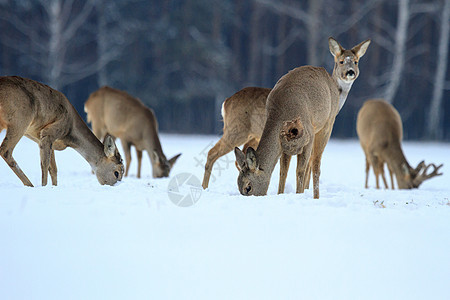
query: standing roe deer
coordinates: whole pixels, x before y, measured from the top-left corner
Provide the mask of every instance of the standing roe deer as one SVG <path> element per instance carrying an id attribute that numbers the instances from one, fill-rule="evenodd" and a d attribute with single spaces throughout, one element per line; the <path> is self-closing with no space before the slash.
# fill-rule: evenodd
<path id="1" fill-rule="evenodd" d="M 444 165 L 437 166 L 434 164 L 425 165 L 424 161 L 420 162 L 416 168 L 411 167 L 405 157 L 401 146 L 401 142 L 403 134 L 402 121 L 398 112 L 392 105 L 381 99 L 367 100 L 360 110 L 357 117 L 357 133 L 366 158 L 366 173 L 365 188 L 368 188 L 368 178 L 370 166 L 372 166 L 376 179 L 376 188 L 379 189 L 379 175 L 381 174 L 385 187 L 388 188 L 384 173 L 384 164 L 387 163 L 388 169 L 390 174 L 392 190 L 394 186 L 393 174 L 395 174 L 399 189 L 405 189 L 418 188 L 422 182 L 433 177 L 443 175 L 437 171 Z M 432 173 L 427 174 L 430 165 L 434 169 Z"/>
<path id="2" fill-rule="evenodd" d="M 222 115 L 224 124 L 223 131 L 223 135 L 221 138 L 208 153 L 204 176 L 202 185 L 205 190 L 208 186 L 214 162 L 221 157 L 232 151 L 234 148 L 245 144 L 243 149 L 244 153 L 248 147 L 256 147 L 260 140 L 266 119 L 266 112 L 265 107 L 267 97 L 272 89 L 267 88 L 253 87 L 246 87 L 232 95 L 223 102 L 222 107 Z"/>
<path id="3" fill-rule="evenodd" d="M 7 129 L 6 135 L 0 147 L 0 154 L 14 172 L 26 186 L 34 186 L 19 167 L 12 156 L 12 152 L 22 136 L 26 136 L 39 144 L 42 175 L 42 185 L 46 186 L 49 172 L 53 184 L 57 186 L 57 171 L 54 150 L 63 150 L 67 147 L 72 147 L 88 161 L 98 180 L 102 184 L 112 185 L 121 180 L 123 173 L 123 166 L 121 157 L 112 138 L 108 136 L 103 144 L 96 138 L 64 95 L 48 86 L 32 80 L 15 76 L 0 77 L 0 131 Z"/>
<path id="4" fill-rule="evenodd" d="M 92 122 L 92 128 L 95 135 L 101 140 L 107 133 L 120 139 L 124 150 L 126 162 L 126 168 L 125 175 L 127 177 L 131 161 L 131 155 L 130 151 L 132 144 L 136 148 L 138 163 L 137 178 L 141 177 L 142 150 L 147 150 L 151 161 L 153 174 L 154 178 L 168 177 L 171 169 L 181 153 L 168 160 L 163 152 L 158 135 L 158 126 L 156 118 L 153 111 L 147 107 L 138 99 L 133 97 L 125 92 L 105 86 L 90 94 L 88 99 L 85 104 L 85 111 L 87 115 L 88 122 Z"/>
<path id="5" fill-rule="evenodd" d="M 303 66 L 291 71 L 282 77 L 273 88 L 268 97 L 266 106 L 267 118 L 259 145 L 256 151 L 249 146 L 246 154 L 235 147 L 236 159 L 240 169 L 238 180 L 239 191 L 244 195 L 266 195 L 271 175 L 279 157 L 280 159 L 280 185 L 284 187 L 278 192 L 283 192 L 290 160 L 292 155 L 297 155 L 297 182 L 296 193 L 303 193 L 306 185 L 305 178 L 312 168 L 313 180 L 314 198 L 319 198 L 319 186 L 320 166 L 322 154 L 331 134 L 336 115 L 342 107 L 353 83 L 359 74 L 358 61 L 365 53 L 371 41 L 367 40 L 347 51 L 334 39 L 329 37 L 329 47 L 335 61 L 333 73 L 331 77 L 323 67 Z"/>

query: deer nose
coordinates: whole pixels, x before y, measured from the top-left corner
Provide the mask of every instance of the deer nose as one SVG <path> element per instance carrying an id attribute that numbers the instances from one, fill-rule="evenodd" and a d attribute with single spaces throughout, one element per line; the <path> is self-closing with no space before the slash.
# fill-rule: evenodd
<path id="1" fill-rule="evenodd" d="M 346 72 L 346 77 L 354 77 L 355 76 L 355 72 L 352 70 L 350 70 Z"/>

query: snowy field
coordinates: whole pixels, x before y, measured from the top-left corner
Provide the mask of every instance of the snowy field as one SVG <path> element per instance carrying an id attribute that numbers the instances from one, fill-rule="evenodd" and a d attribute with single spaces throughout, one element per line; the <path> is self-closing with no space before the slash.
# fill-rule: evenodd
<path id="1" fill-rule="evenodd" d="M 295 194 L 295 159 L 293 159 L 287 181 L 286 194 L 276 195 L 279 169 L 275 168 L 267 197 L 244 197 L 239 195 L 236 182 L 237 174 L 232 153 L 220 160 L 213 172 L 209 190 L 180 188 L 179 194 L 192 192 L 197 202 L 189 207 L 176 206 L 169 198 L 168 185 L 176 174 L 191 173 L 201 182 L 207 150 L 219 139 L 214 136 L 194 136 L 162 135 L 161 140 L 167 157 L 183 152 L 168 179 L 152 179 L 148 156 L 143 161 L 143 179 L 136 179 L 136 158 L 132 163 L 130 176 L 114 187 L 99 185 L 88 164 L 72 148 L 56 153 L 59 186 L 41 187 L 38 146 L 26 138 L 22 139 L 14 153 L 15 160 L 37 188 L 25 188 L 4 161 L 0 159 L 0 299 L 450 299 L 450 144 L 408 142 L 403 144 L 405 153 L 412 166 L 424 158 L 427 162 L 444 163 L 444 175 L 427 181 L 417 190 L 396 191 L 374 189 L 374 176 L 371 172 L 370 189 L 364 189 L 364 157 L 358 141 L 331 140 L 324 152 L 319 200 L 313 200 L 311 189 L 300 195 Z"/>

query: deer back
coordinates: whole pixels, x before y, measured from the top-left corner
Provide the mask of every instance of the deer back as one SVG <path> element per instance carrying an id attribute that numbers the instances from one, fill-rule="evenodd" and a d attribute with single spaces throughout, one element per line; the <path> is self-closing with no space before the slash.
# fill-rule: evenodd
<path id="1" fill-rule="evenodd" d="M 236 135 L 240 132 L 244 131 L 249 132 L 250 135 L 259 140 L 261 137 L 266 119 L 266 101 L 271 89 L 267 88 L 253 87 L 246 87 L 225 100 L 222 107 L 222 115 L 224 123 L 224 132 L 231 136 Z"/>
<path id="2" fill-rule="evenodd" d="M 401 150 L 401 142 L 403 134 L 403 131 L 401 118 L 398 112 L 392 105 L 381 99 L 375 99 L 366 101 L 360 110 L 357 117 L 357 133 L 359 137 L 362 148 L 368 151 L 374 151 L 381 154 L 385 149 L 389 148 L 393 151 L 397 150 Z"/>

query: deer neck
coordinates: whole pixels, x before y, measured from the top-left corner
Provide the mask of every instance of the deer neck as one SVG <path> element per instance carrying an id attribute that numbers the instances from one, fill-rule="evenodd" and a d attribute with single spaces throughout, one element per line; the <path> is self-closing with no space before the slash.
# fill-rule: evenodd
<path id="1" fill-rule="evenodd" d="M 78 114 L 74 114 L 74 118 L 73 127 L 67 138 L 68 139 L 67 146 L 71 147 L 77 151 L 80 155 L 84 157 L 86 161 L 90 164 L 93 169 L 95 169 L 102 158 L 105 157 L 103 145 L 87 126 Z"/>
<path id="2" fill-rule="evenodd" d="M 147 152 L 150 153 L 156 152 L 158 156 L 158 157 L 162 158 L 164 157 L 165 158 L 157 131 L 157 129 L 152 126 L 148 126 L 146 132 L 144 132 L 144 138 L 145 140 L 144 147 Z M 145 137 L 149 137 L 146 140 Z"/>
<path id="3" fill-rule="evenodd" d="M 412 169 L 407 160 L 402 150 L 400 143 L 399 143 L 387 149 L 386 148 L 385 158 L 384 158 L 386 161 L 391 170 L 393 171 L 397 178 L 398 182 L 399 178 L 403 178 L 405 173 L 404 171 L 404 167 L 402 166 L 406 166 L 410 172 Z"/>
<path id="4" fill-rule="evenodd" d="M 260 169 L 261 169 L 269 175 L 269 179 L 272 173 L 275 166 L 278 160 L 281 155 L 281 145 L 279 139 L 279 135 L 281 131 L 281 126 L 272 126 L 271 122 L 267 120 L 260 142 L 256 151 L 258 159 L 258 164 Z"/>
<path id="5" fill-rule="evenodd" d="M 335 81 L 337 85 L 339 92 L 339 112 L 343 106 L 344 105 L 351 88 L 354 81 L 347 82 L 339 78 L 336 71 L 336 65 L 333 71 L 332 77 Z"/>

